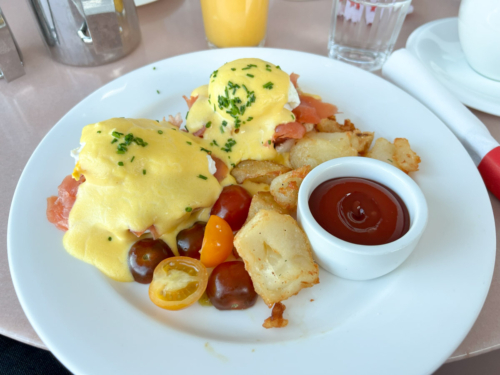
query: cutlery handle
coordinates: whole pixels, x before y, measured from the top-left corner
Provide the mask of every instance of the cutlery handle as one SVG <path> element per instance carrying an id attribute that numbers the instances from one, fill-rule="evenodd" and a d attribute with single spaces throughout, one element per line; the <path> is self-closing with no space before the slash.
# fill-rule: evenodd
<path id="1" fill-rule="evenodd" d="M 490 190 L 496 197 L 500 199 L 500 146 L 495 148 L 485 155 L 479 164 L 478 169 L 488 190 Z"/>
<path id="2" fill-rule="evenodd" d="M 460 141 L 466 149 L 474 162 L 478 167 L 487 188 L 500 199 L 500 144 L 491 135 L 489 131 L 483 123 L 469 110 L 460 102 L 424 67 L 422 63 L 407 50 L 403 48 L 394 52 L 388 59 L 382 69 L 383 76 L 417 99 L 442 120 Z"/>

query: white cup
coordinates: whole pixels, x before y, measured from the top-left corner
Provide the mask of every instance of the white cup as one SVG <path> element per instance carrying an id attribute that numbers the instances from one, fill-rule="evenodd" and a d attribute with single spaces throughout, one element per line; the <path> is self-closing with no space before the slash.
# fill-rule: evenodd
<path id="1" fill-rule="evenodd" d="M 462 0 L 459 12 L 459 36 L 462 48 L 469 65 L 480 74 L 491 79 L 500 81 L 500 0 Z"/>

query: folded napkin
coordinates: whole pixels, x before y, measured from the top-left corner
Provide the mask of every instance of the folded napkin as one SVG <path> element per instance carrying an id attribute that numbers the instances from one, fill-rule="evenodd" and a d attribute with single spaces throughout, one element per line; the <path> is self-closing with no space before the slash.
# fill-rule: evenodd
<path id="1" fill-rule="evenodd" d="M 493 138 L 484 124 L 460 102 L 439 82 L 433 77 L 414 55 L 404 48 L 392 53 L 382 69 L 382 75 L 417 99 L 428 108 L 447 125 L 464 146 L 477 166 L 487 188 L 500 199 L 500 143 Z"/>

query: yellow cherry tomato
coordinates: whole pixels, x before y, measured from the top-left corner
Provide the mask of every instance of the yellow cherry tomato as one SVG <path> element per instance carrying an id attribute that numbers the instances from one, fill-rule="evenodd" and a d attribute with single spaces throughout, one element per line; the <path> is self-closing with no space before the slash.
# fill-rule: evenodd
<path id="1" fill-rule="evenodd" d="M 152 281 L 149 287 L 149 297 L 154 304 L 164 309 L 171 310 L 179 310 L 188 307 L 197 301 L 204 294 L 208 280 L 208 274 L 205 266 L 198 260 L 188 257 L 170 257 L 159 263 L 154 272 Z"/>
<path id="2" fill-rule="evenodd" d="M 204 237 L 202 245 L 200 261 L 208 268 L 215 267 L 227 259 L 233 248 L 233 242 L 234 238 L 232 229 L 226 221 L 218 216 L 211 215 L 205 229 Z"/>

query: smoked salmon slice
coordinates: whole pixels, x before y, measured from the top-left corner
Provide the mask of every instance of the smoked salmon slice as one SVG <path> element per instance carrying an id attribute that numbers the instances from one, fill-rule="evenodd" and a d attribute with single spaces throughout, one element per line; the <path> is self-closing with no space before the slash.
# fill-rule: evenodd
<path id="1" fill-rule="evenodd" d="M 304 95 L 300 90 L 297 82 L 299 75 L 293 72 L 290 76 L 291 82 L 299 92 L 300 104 L 292 111 L 296 117 L 296 121 L 303 123 L 307 123 L 318 124 L 321 119 L 329 117 L 337 113 L 337 107 L 329 103 L 325 103 L 320 100 L 308 95 Z"/>
<path id="2" fill-rule="evenodd" d="M 198 98 L 198 96 L 190 96 L 190 98 L 188 98 L 185 96 L 183 96 L 183 97 L 187 104 L 189 109 L 191 108 L 194 103 Z"/>
<path id="3" fill-rule="evenodd" d="M 213 155 L 211 155 L 211 157 L 214 161 L 216 166 L 217 171 L 214 175 L 215 178 L 220 182 L 227 176 L 229 169 L 227 165 L 220 159 Z"/>
<path id="4" fill-rule="evenodd" d="M 64 231 L 68 230 L 68 220 L 69 214 L 75 202 L 78 189 L 81 184 L 86 180 L 83 174 L 77 182 L 71 175 L 67 175 L 58 188 L 58 196 L 52 196 L 47 199 L 47 209 L 46 213 L 48 221 L 54 224 L 59 229 Z"/>
<path id="5" fill-rule="evenodd" d="M 139 237 L 144 234 L 148 229 L 152 235 L 153 239 L 157 240 L 160 236 L 156 229 L 154 225 L 151 225 L 151 226 L 147 228 L 143 231 L 133 231 L 131 230 L 129 231 L 138 237 Z"/>
<path id="6" fill-rule="evenodd" d="M 301 139 L 305 135 L 306 131 L 304 125 L 298 122 L 291 122 L 279 125 L 278 125 L 275 130 L 273 137 L 274 142 L 278 144 L 288 139 Z"/>

